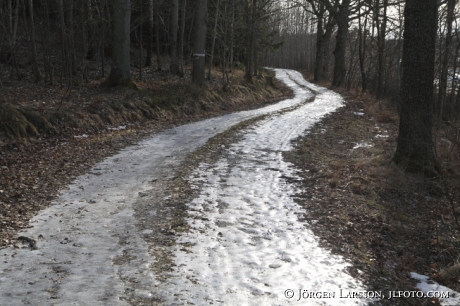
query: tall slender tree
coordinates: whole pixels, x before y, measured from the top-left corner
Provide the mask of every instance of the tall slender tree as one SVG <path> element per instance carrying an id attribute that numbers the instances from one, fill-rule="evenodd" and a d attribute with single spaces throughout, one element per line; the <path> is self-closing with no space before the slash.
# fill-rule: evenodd
<path id="1" fill-rule="evenodd" d="M 29 11 L 30 23 L 31 39 L 32 59 L 33 69 L 35 80 L 38 83 L 40 80 L 40 73 L 38 67 L 37 49 L 36 44 L 36 36 L 35 29 L 34 14 L 33 1 L 29 0 Z"/>
<path id="2" fill-rule="evenodd" d="M 148 21 L 147 42 L 147 54 L 146 59 L 145 66 L 151 66 L 152 64 L 152 58 L 153 38 L 154 17 L 154 6 L 153 1 L 155 0 L 149 0 L 147 1 L 148 7 Z"/>
<path id="3" fill-rule="evenodd" d="M 454 20 L 454 12 L 456 3 L 459 0 L 447 0 L 447 6 L 446 27 L 447 29 L 445 41 L 444 52 L 442 59 L 441 66 L 441 70 L 439 86 L 438 102 L 439 112 L 439 116 L 441 120 L 447 121 L 446 110 L 447 83 L 448 75 L 448 71 L 449 61 L 451 56 L 450 51 L 452 43 L 452 24 Z"/>
<path id="4" fill-rule="evenodd" d="M 211 80 L 211 76 L 214 59 L 214 55 L 215 45 L 217 34 L 217 25 L 219 17 L 219 12 L 220 0 L 217 0 L 215 11 L 214 22 L 212 36 L 211 53 L 207 79 L 210 80 Z"/>
<path id="5" fill-rule="evenodd" d="M 183 69 L 184 62 L 183 64 L 184 54 L 184 37 L 185 33 L 186 17 L 187 0 L 182 0 L 181 21 L 180 29 L 178 53 L 180 66 L 181 74 L 183 74 L 184 68 Z"/>
<path id="6" fill-rule="evenodd" d="M 171 58 L 170 67 L 170 72 L 177 75 L 179 74 L 178 55 L 177 57 L 178 44 L 179 12 L 179 0 L 171 0 L 171 16 L 170 39 L 170 60 Z"/>

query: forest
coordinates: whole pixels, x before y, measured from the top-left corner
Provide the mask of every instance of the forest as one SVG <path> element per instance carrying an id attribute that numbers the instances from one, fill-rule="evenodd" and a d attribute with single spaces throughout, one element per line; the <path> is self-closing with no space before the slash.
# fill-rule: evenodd
<path id="1" fill-rule="evenodd" d="M 333 85 L 374 95 L 379 99 L 387 98 L 396 100 L 399 93 L 403 44 L 405 1 L 377 0 L 344 1 L 322 0 L 288 0 L 284 1 L 252 0 L 163 1 L 159 0 L 107 1 L 58 1 L 6 0 L 0 6 L 1 28 L 0 62 L 2 66 L 2 80 L 25 80 L 44 85 L 64 84 L 72 86 L 108 76 L 110 61 L 119 52 L 114 52 L 114 38 L 123 36 L 122 28 L 111 26 L 129 22 L 129 50 L 132 78 L 139 80 L 149 77 L 143 70 L 149 67 L 187 78 L 191 76 L 190 65 L 196 55 L 205 55 L 206 78 L 210 79 L 212 70 L 216 68 L 223 77 L 223 86 L 229 82 L 229 74 L 236 68 L 244 68 L 246 79 L 250 81 L 260 67 L 268 66 L 297 69 L 314 73 L 315 81 L 331 81 Z M 458 61 L 459 46 L 457 16 L 458 8 L 455 0 L 438 1 L 435 66 L 435 117 L 443 122 L 458 118 L 459 103 L 458 94 Z M 201 49 L 194 49 L 200 39 Z M 124 14 L 119 15 L 118 6 Z"/>
<path id="2" fill-rule="evenodd" d="M 72 99 L 72 91 L 76 90 L 78 99 L 86 84 L 96 81 L 103 85 L 114 85 L 114 75 L 123 73 L 123 78 L 138 81 L 153 79 L 153 72 L 164 72 L 199 83 L 211 80 L 213 71 L 226 91 L 235 70 L 244 70 L 244 79 L 250 83 L 253 77 L 259 75 L 262 67 L 268 66 L 301 70 L 313 74 L 315 81 L 330 82 L 334 86 L 399 103 L 402 68 L 405 1 L 377 0 L 336 1 L 328 0 L 294 0 L 280 1 L 264 0 L 166 1 L 144 0 L 122 1 L 41 1 L 10 0 L 1 2 L 1 32 L 0 59 L 2 77 L 0 85 L 5 88 L 12 81 L 35 83 L 44 86 L 58 86 L 67 88 L 61 99 Z M 438 125 L 448 122 L 458 129 L 459 100 L 458 63 L 459 46 L 457 17 L 458 9 L 456 0 L 437 1 L 437 18 L 436 27 L 433 118 Z M 449 135 L 449 142 L 458 143 L 458 135 Z"/>
<path id="3" fill-rule="evenodd" d="M 26 228 L 28 220 L 54 200 L 59 190 L 104 158 L 156 132 L 218 115 L 265 106 L 292 96 L 292 91 L 280 82 L 269 67 L 299 70 L 308 81 L 341 94 L 346 102 L 343 109 L 312 128 L 310 138 L 301 138 L 286 158 L 301 170 L 308 191 L 298 197 L 311 211 L 312 230 L 336 253 L 346 253 L 366 274 L 373 287 L 397 285 L 405 289 L 411 288 L 406 276 L 418 265 L 436 280 L 458 290 L 460 278 L 460 220 L 460 6 L 457 0 L 166 0 L 1 0 L 0 8 L 0 224 L 0 249 L 11 245 L 17 231 Z M 330 223 L 344 231 L 333 231 Z M 347 195 L 336 196 L 342 188 Z M 316 96 L 323 92 L 311 90 Z M 413 301 L 406 305 L 419 305 Z"/>

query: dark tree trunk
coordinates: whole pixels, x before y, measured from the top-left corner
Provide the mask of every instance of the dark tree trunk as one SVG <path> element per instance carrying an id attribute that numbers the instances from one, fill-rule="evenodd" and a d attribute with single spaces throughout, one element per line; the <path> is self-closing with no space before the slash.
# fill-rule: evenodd
<path id="1" fill-rule="evenodd" d="M 379 7 L 380 1 L 376 1 L 376 20 L 378 35 L 378 74 L 377 95 L 377 99 L 382 99 L 384 95 L 384 89 L 385 67 L 385 40 L 386 32 L 387 16 L 387 12 L 388 0 L 383 0 L 383 4 L 384 6 L 383 11 L 382 22 L 380 25 L 379 16 Z"/>
<path id="2" fill-rule="evenodd" d="M 325 10 L 324 4 L 320 4 L 321 6 L 319 10 L 318 22 L 317 22 L 316 45 L 316 57 L 314 69 L 314 79 L 315 81 L 319 81 L 322 79 L 324 71 L 323 67 L 324 63 L 323 42 L 324 27 L 323 24 L 323 17 Z"/>
<path id="3" fill-rule="evenodd" d="M 130 26 L 131 4 L 131 0 L 114 0 L 113 5 L 113 10 L 114 14 L 112 52 L 112 61 L 111 70 L 108 78 L 103 84 L 107 86 L 120 86 L 118 85 L 134 87 L 136 86 L 132 81 L 130 75 Z"/>
<path id="4" fill-rule="evenodd" d="M 332 86 L 338 87 L 343 85 L 345 80 L 346 70 L 345 65 L 346 45 L 348 34 L 348 25 L 349 6 L 350 0 L 344 0 L 340 6 L 337 13 L 335 14 L 335 18 L 337 22 L 338 29 L 336 39 L 336 46 L 334 52 L 335 61 L 334 62 L 334 70 L 333 81 Z"/>
<path id="5" fill-rule="evenodd" d="M 316 46 L 316 56 L 314 70 L 314 77 L 315 81 L 320 81 L 324 80 L 326 73 L 325 64 L 327 58 L 328 46 L 332 33 L 335 23 L 332 18 L 329 17 L 326 26 L 325 31 L 323 27 L 322 17 L 318 19 L 318 28 Z"/>
<path id="6" fill-rule="evenodd" d="M 142 61 L 143 47 L 143 22 L 144 24 L 143 15 L 143 2 L 144 1 L 140 0 L 140 23 L 139 28 L 140 28 L 139 47 L 139 79 L 142 80 L 142 69 L 143 65 Z"/>
<path id="7" fill-rule="evenodd" d="M 34 17 L 33 1 L 29 0 L 29 11 L 31 27 L 31 39 L 32 59 L 32 65 L 36 84 L 40 81 L 40 73 L 38 67 L 37 51 L 36 44 L 35 28 Z"/>
<path id="8" fill-rule="evenodd" d="M 401 107 L 399 133 L 394 161 L 404 167 L 407 171 L 423 173 L 428 176 L 438 176 L 439 166 L 435 156 L 432 132 L 433 90 L 436 30 L 437 26 L 437 0 L 407 0 L 405 7 L 405 27 L 403 49 L 401 86 Z"/>
<path id="9" fill-rule="evenodd" d="M 159 4 L 160 0 L 156 0 L 156 45 L 157 65 L 157 71 L 161 71 L 162 69 L 161 59 L 160 54 L 160 11 L 160 6 Z"/>
<path id="10" fill-rule="evenodd" d="M 64 13 L 64 4 L 63 0 L 59 0 L 59 13 L 61 32 L 61 42 L 62 62 L 63 74 L 65 78 L 70 78 L 71 76 L 71 72 L 69 67 L 69 63 L 70 61 L 68 55 L 68 47 L 66 31 L 66 27 Z"/>
<path id="11" fill-rule="evenodd" d="M 76 66 L 75 45 L 74 25 L 74 21 L 73 14 L 74 14 L 73 3 L 72 1 L 67 2 L 69 6 L 68 10 L 69 28 L 68 26 L 69 31 L 68 35 L 69 49 L 69 64 L 71 74 L 71 78 L 76 75 Z"/>
<path id="12" fill-rule="evenodd" d="M 207 23 L 207 0 L 197 0 L 195 18 L 194 46 L 193 51 L 193 60 L 192 81 L 197 84 L 203 84 L 205 80 L 205 54 Z"/>
<path id="13" fill-rule="evenodd" d="M 178 62 L 177 53 L 178 30 L 179 14 L 179 7 L 178 0 L 171 0 L 171 19 L 170 42 L 170 56 L 171 60 L 170 67 L 170 71 L 172 74 L 179 75 L 180 73 Z"/>
<path id="14" fill-rule="evenodd" d="M 448 68 L 450 55 L 450 50 L 452 42 L 452 25 L 454 17 L 454 13 L 455 5 L 456 0 L 447 0 L 447 15 L 446 22 L 447 30 L 445 42 L 444 55 L 442 59 L 440 80 L 439 87 L 438 103 L 439 109 L 439 115 L 441 120 L 447 121 L 448 119 L 446 115 L 446 100 Z"/>
<path id="15" fill-rule="evenodd" d="M 327 11 L 325 3 L 321 1 L 311 0 L 307 0 L 310 5 L 310 8 L 304 6 L 308 13 L 312 10 L 317 19 L 316 50 L 314 61 L 314 81 L 320 81 L 324 79 L 326 74 L 326 62 L 328 57 L 329 47 L 329 43 L 332 31 L 336 23 L 331 14 L 328 15 L 326 25 L 324 23 Z M 330 3 L 328 9 L 332 9 Z"/>
<path id="16" fill-rule="evenodd" d="M 210 80 L 211 80 L 211 76 L 214 58 L 214 54 L 215 44 L 217 33 L 217 24 L 219 12 L 220 0 L 217 0 L 216 7 L 214 22 L 212 40 L 211 51 L 210 64 L 208 70 L 208 74 L 207 79 Z"/>
<path id="17" fill-rule="evenodd" d="M 179 44 L 178 53 L 180 65 L 181 74 L 184 75 L 184 66 L 183 68 L 184 62 L 183 64 L 184 56 L 184 38 L 185 32 L 186 18 L 186 14 L 187 0 L 182 0 L 182 7 L 181 20 L 180 33 Z"/>
<path id="18" fill-rule="evenodd" d="M 257 0 L 252 0 L 252 14 L 249 13 L 249 0 L 246 2 L 247 14 L 247 31 L 249 32 L 248 37 L 247 54 L 246 69 L 245 78 L 247 82 L 252 82 L 252 78 L 254 73 L 255 51 L 255 18 L 256 12 Z"/>
<path id="19" fill-rule="evenodd" d="M 50 31 L 50 22 L 49 13 L 48 0 L 44 1 L 43 13 L 45 22 L 45 30 L 43 34 L 44 35 L 45 47 L 45 83 L 48 78 L 50 84 L 53 85 L 54 82 L 53 73 L 51 43 L 52 43 Z"/>
<path id="20" fill-rule="evenodd" d="M 151 66 L 152 64 L 152 58 L 153 40 L 153 36 L 154 16 L 154 8 L 153 1 L 155 0 L 148 0 L 148 14 L 149 18 L 148 22 L 147 43 L 147 54 L 146 59 L 145 66 Z"/>
<path id="21" fill-rule="evenodd" d="M 233 65 L 234 47 L 234 43 L 235 15 L 235 0 L 232 0 L 232 12 L 230 34 L 230 42 L 229 61 L 229 69 L 233 74 Z"/>
<path id="22" fill-rule="evenodd" d="M 359 50 L 359 57 L 360 69 L 362 85 L 362 91 L 364 94 L 367 90 L 367 78 L 365 70 L 365 65 L 366 47 L 367 33 L 366 29 L 367 25 L 367 16 L 365 16 L 364 25 L 362 25 L 360 16 L 358 19 L 359 26 L 358 30 Z M 363 30 L 364 27 L 364 32 Z"/>

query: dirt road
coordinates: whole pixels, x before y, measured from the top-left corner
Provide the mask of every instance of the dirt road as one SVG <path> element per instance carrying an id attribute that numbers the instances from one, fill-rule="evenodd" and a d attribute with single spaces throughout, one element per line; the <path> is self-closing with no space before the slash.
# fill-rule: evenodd
<path id="1" fill-rule="evenodd" d="M 74 181 L 49 208 L 40 212 L 31 222 L 31 228 L 20 233 L 28 243 L 22 248 L 8 248 L 0 251 L 0 305 L 138 305 L 161 304 L 170 305 L 223 303 L 229 305 L 289 304 L 303 298 L 300 288 L 314 292 L 329 292 L 338 301 L 340 295 L 352 290 L 363 290 L 361 284 L 343 271 L 347 264 L 340 258 L 320 248 L 314 235 L 296 216 L 302 209 L 290 199 L 294 192 L 288 182 L 296 179 L 295 170 L 282 160 L 281 151 L 290 149 L 290 142 L 323 117 L 342 105 L 341 96 L 306 82 L 297 71 L 277 70 L 277 77 L 294 90 L 295 97 L 264 108 L 236 113 L 177 127 L 159 134 L 128 148 L 96 165 L 90 172 Z M 213 164 L 202 163 L 187 179 L 198 196 L 187 204 L 186 231 L 179 234 L 168 228 L 158 227 L 166 220 L 173 221 L 170 186 L 188 155 L 204 145 L 211 138 L 242 122 L 261 117 L 241 132 L 241 139 L 231 145 L 222 147 L 221 157 Z M 154 237 L 171 233 L 173 243 L 160 246 L 169 254 L 173 254 L 170 272 L 162 270 Z M 341 299 L 340 304 L 356 305 L 357 299 Z M 326 299 L 309 301 L 322 306 Z"/>

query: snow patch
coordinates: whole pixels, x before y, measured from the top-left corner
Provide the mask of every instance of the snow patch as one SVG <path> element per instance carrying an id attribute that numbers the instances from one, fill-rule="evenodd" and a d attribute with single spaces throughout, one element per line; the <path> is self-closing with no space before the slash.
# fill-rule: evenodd
<path id="1" fill-rule="evenodd" d="M 86 138 L 90 137 L 86 134 L 81 134 L 83 135 L 77 135 L 73 137 L 75 138 Z"/>
<path id="2" fill-rule="evenodd" d="M 118 127 L 110 128 L 107 129 L 111 130 L 122 130 L 126 129 L 126 126 L 119 126 Z"/>
<path id="3" fill-rule="evenodd" d="M 417 288 L 424 293 L 429 297 L 438 297 L 440 301 L 442 306 L 456 306 L 460 305 L 460 293 L 457 292 L 447 287 L 441 285 L 434 281 L 430 280 L 428 276 L 426 276 L 413 272 L 410 273 L 411 278 L 418 280 Z M 445 296 L 448 295 L 448 297 Z"/>
<path id="4" fill-rule="evenodd" d="M 360 148 L 364 148 L 373 147 L 373 144 L 366 142 L 362 142 L 360 143 L 356 143 L 354 147 L 351 149 L 354 150 Z"/>

